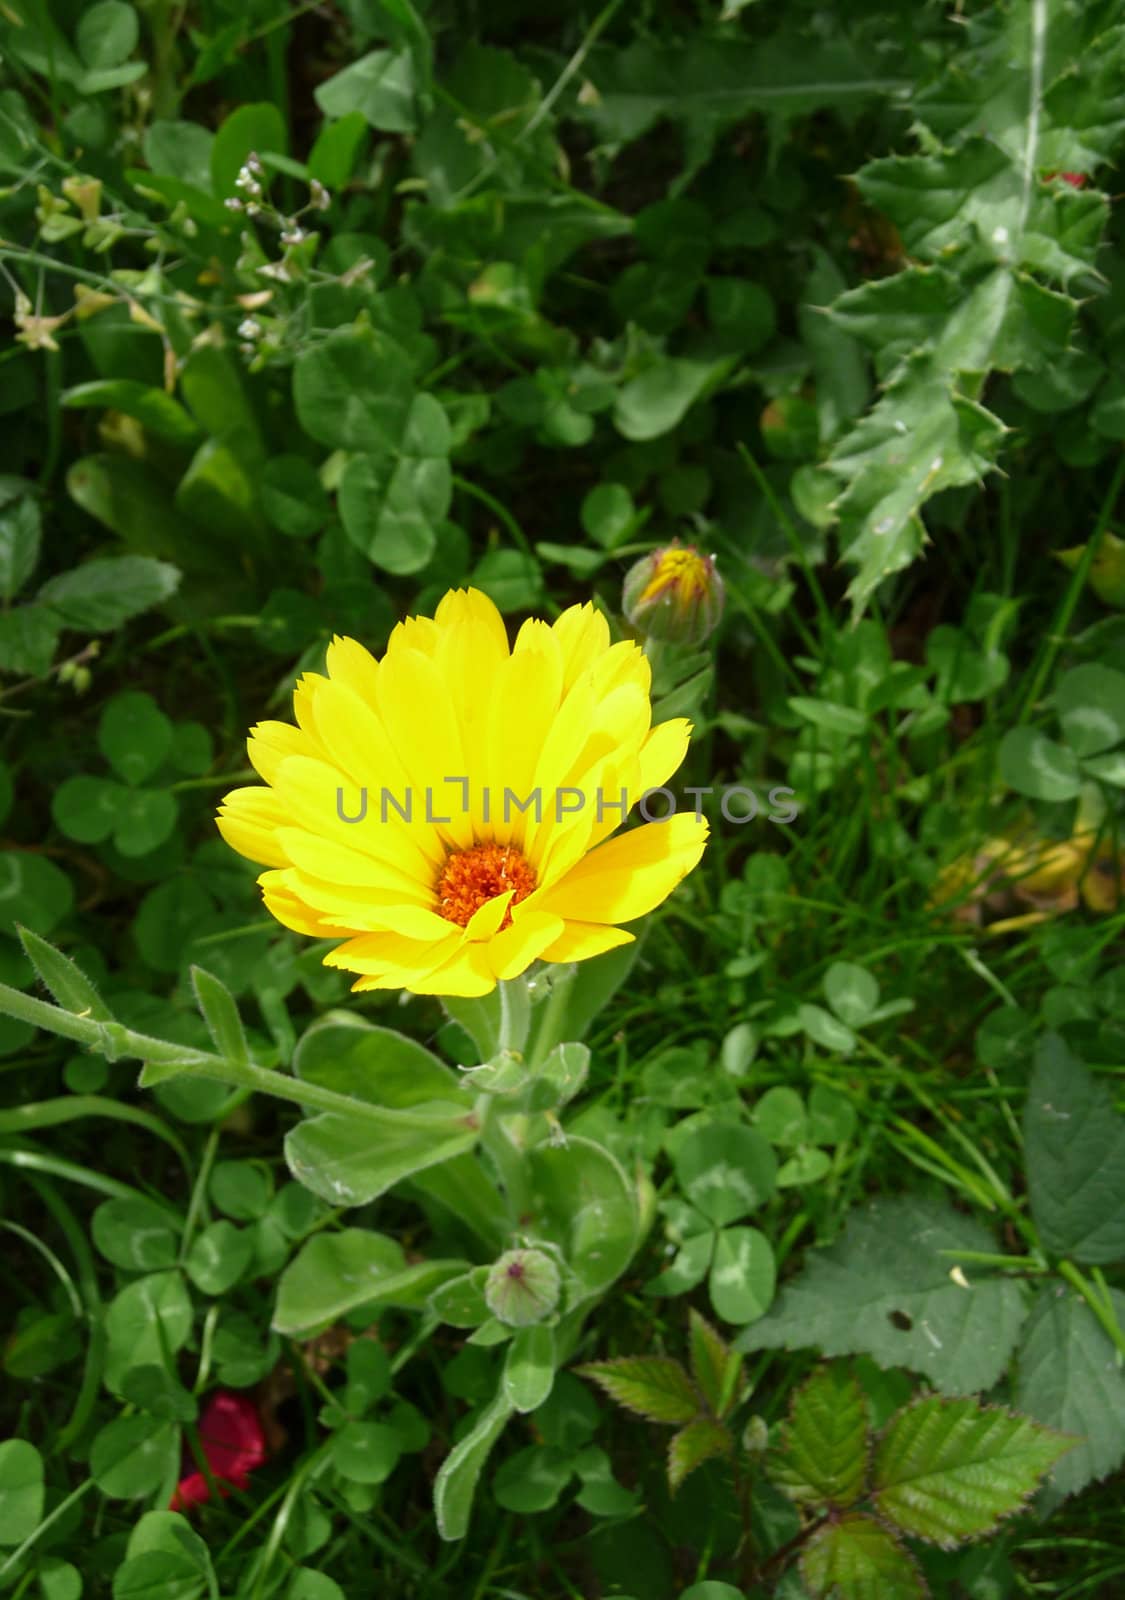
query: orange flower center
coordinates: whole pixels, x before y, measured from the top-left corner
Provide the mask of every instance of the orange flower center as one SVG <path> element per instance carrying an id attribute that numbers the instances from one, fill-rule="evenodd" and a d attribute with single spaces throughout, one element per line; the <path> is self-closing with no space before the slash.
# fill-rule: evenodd
<path id="1" fill-rule="evenodd" d="M 437 884 L 440 916 L 465 928 L 479 908 L 497 895 L 514 891 L 501 927 L 511 924 L 511 907 L 526 898 L 536 886 L 535 870 L 518 849 L 493 843 L 475 845 L 468 850 L 450 853 Z"/>

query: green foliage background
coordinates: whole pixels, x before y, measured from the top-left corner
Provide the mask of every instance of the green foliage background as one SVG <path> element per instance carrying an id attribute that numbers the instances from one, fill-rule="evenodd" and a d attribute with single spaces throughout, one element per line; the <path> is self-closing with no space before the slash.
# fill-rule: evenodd
<path id="1" fill-rule="evenodd" d="M 620 581 L 633 560 L 674 536 L 715 553 L 728 590 L 723 629 L 704 649 L 664 652 L 656 666 L 657 717 L 690 714 L 697 730 L 685 783 L 742 785 L 763 798 L 752 824 L 718 819 L 705 863 L 656 918 L 627 981 L 589 1023 L 590 1071 L 567 1128 L 654 1172 L 656 1226 L 584 1335 L 583 1358 L 681 1354 L 702 1311 L 747 1359 L 735 1428 L 699 1433 L 673 1496 L 646 1423 L 623 1417 L 570 1372 L 508 1432 L 486 1469 L 467 1541 L 443 1545 L 430 1512 L 437 1467 L 486 1415 L 499 1357 L 472 1341 L 477 1292 L 385 1303 L 346 1289 L 357 1267 L 393 1276 L 464 1253 L 457 1224 L 415 1192 L 336 1209 L 286 1172 L 289 1108 L 190 1074 L 137 1093 L 136 1071 L 0 1016 L 6 1433 L 0 1452 L 0 1590 L 74 1596 L 597 1596 L 729 1600 L 738 1595 L 1111 1596 L 1123 1579 L 1116 1513 L 1125 1427 L 1122 1076 L 1125 1066 L 1120 830 L 1125 771 L 1125 578 L 1115 532 L 1125 459 L 1125 276 L 1114 196 L 1125 137 L 1125 25 L 1109 0 L 1002 0 L 998 5 L 501 1 L 5 0 L 0 29 L 0 981 L 30 995 L 39 985 L 17 925 L 64 948 L 128 1028 L 208 1050 L 226 987 L 262 1067 L 347 1054 L 341 1033 L 308 1031 L 333 1006 L 464 1062 L 467 1036 L 428 1000 L 351 999 L 322 953 L 263 917 L 250 869 L 215 836 L 213 803 L 247 776 L 243 739 L 342 632 L 380 651 L 395 620 L 473 582 L 515 622 L 595 595 L 620 631 Z M 790 1566 L 802 1516 L 758 1458 L 786 1438 L 817 1357 L 843 1358 L 872 1430 L 943 1394 L 951 1429 L 973 1393 L 1072 1438 L 1035 1500 L 967 1550 L 896 1546 L 874 1591 L 844 1541 Z M 251 1392 L 278 1429 L 251 1486 L 176 1522 L 164 1508 L 213 1388 Z M 769 789 L 795 795 L 794 823 L 768 820 Z"/>

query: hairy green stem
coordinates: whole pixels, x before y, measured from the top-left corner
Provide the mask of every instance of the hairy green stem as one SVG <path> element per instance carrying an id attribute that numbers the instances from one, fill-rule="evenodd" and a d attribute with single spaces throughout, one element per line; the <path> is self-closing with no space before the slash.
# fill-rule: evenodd
<path id="1" fill-rule="evenodd" d="M 151 1066 L 170 1068 L 295 1103 L 305 1108 L 405 1128 L 433 1129 L 433 1118 L 422 1113 L 380 1107 L 271 1070 L 141 1034 L 116 1022 L 102 1022 L 70 1012 L 0 983 L 0 1012 L 81 1043 L 113 1060 L 132 1056 Z"/>

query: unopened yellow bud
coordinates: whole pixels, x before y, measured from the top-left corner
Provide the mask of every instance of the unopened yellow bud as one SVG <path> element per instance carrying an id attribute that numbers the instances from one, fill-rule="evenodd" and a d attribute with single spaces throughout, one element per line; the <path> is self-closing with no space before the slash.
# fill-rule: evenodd
<path id="1" fill-rule="evenodd" d="M 677 540 L 635 563 L 626 576 L 623 589 L 623 609 L 626 619 L 639 633 L 662 642 L 691 646 L 701 644 L 717 626 L 723 611 L 725 591 L 712 556 L 702 554 L 693 546 L 682 546 Z"/>

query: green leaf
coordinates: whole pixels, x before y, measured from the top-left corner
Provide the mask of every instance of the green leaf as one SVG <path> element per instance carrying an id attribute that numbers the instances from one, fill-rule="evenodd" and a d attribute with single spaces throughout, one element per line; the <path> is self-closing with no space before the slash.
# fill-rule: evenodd
<path id="1" fill-rule="evenodd" d="M 583 1365 L 574 1370 L 593 1380 L 617 1403 L 650 1421 L 675 1424 L 686 1423 L 696 1418 L 702 1410 L 702 1397 L 679 1362 L 669 1357 L 636 1356 L 615 1358 Z"/>
<path id="2" fill-rule="evenodd" d="M 809 1539 L 800 1556 L 800 1575 L 809 1594 L 819 1600 L 902 1600 L 926 1600 L 929 1592 L 912 1555 L 891 1532 L 868 1515 L 852 1512 L 818 1529 Z"/>
<path id="3" fill-rule="evenodd" d="M 14 933 L 17 925 L 22 924 L 45 936 L 69 913 L 74 901 L 74 892 L 69 878 L 52 862 L 25 850 L 0 851 L 0 928 Z"/>
<path id="4" fill-rule="evenodd" d="M 874 1202 L 850 1215 L 843 1237 L 828 1249 L 811 1252 L 803 1269 L 784 1286 L 772 1311 L 736 1338 L 739 1350 L 817 1347 L 825 1357 L 864 1353 L 886 1368 L 904 1367 L 924 1374 L 946 1394 L 986 1391 L 1000 1378 L 1015 1344 L 1024 1315 L 1026 1290 L 1019 1282 L 976 1276 L 967 1290 L 949 1277 L 954 1261 L 938 1252 L 957 1249 L 995 1253 L 997 1243 L 988 1230 L 939 1199 L 908 1196 Z"/>
<path id="5" fill-rule="evenodd" d="M 331 447 L 390 457 L 404 437 L 413 394 L 412 367 L 405 350 L 390 337 L 367 329 L 349 329 L 336 332 L 322 343 L 305 349 L 296 360 L 293 375 L 293 396 L 298 419 L 308 436 Z"/>
<path id="6" fill-rule="evenodd" d="M 486 552 L 472 572 L 472 583 L 492 599 L 502 612 L 533 609 L 541 602 L 543 594 L 543 574 L 536 559 L 519 550 L 497 549 Z"/>
<path id="7" fill-rule="evenodd" d="M 352 1013 L 334 1012 L 320 1019 L 304 1034 L 293 1056 L 293 1070 L 300 1077 L 375 1104 L 406 1108 L 428 1100 L 447 1099 L 458 1092 L 458 1078 L 448 1067 L 416 1041 L 388 1029 L 374 1027 Z M 506 1240 L 510 1226 L 506 1206 L 478 1160 L 470 1154 L 417 1174 L 411 1185 L 436 1200 L 498 1253 Z M 456 1001 L 459 1018 L 467 1014 L 460 1009 L 485 1002 Z M 486 1015 L 483 1009 L 477 1015 L 479 1021 Z"/>
<path id="8" fill-rule="evenodd" d="M 669 1266 L 645 1285 L 645 1294 L 660 1296 L 675 1296 L 689 1292 L 703 1280 L 711 1264 L 718 1232 L 708 1231 L 685 1240 Z"/>
<path id="9" fill-rule="evenodd" d="M 211 153 L 215 137 L 212 131 L 196 122 L 156 119 L 146 129 L 143 142 L 144 158 L 154 174 L 172 178 L 207 195 L 211 193 Z M 67 398 L 77 391 L 64 392 L 63 403 L 75 403 Z"/>
<path id="10" fill-rule="evenodd" d="M 1062 1495 L 1070 1495 L 1116 1470 L 1125 1458 L 1125 1371 L 1113 1343 L 1083 1298 L 1051 1281 L 1039 1290 L 1024 1328 L 1017 1357 L 1013 1401 L 1017 1407 L 1045 1425 L 1078 1438 L 1076 1445 L 1053 1467 L 1052 1486 Z M 1125 1294 L 1111 1288 L 1108 1299 L 1118 1326 L 1125 1327 Z"/>
<path id="11" fill-rule="evenodd" d="M 269 1170 L 245 1160 L 225 1160 L 217 1163 L 211 1171 L 209 1186 L 211 1200 L 219 1210 L 229 1217 L 239 1221 L 256 1221 L 265 1214 L 272 1198 L 272 1181 Z"/>
<path id="12" fill-rule="evenodd" d="M 571 1310 L 584 1299 L 600 1295 L 620 1276 L 632 1258 L 638 1242 L 639 1224 L 636 1195 L 619 1163 L 606 1149 L 582 1136 L 570 1136 L 566 1147 L 538 1147 L 527 1157 L 532 1193 L 533 1232 L 559 1245 L 575 1278 L 568 1303 Z"/>
<path id="13" fill-rule="evenodd" d="M 109 1498 L 138 1499 L 150 1494 L 154 1485 L 165 1482 L 179 1458 L 179 1431 L 174 1423 L 147 1415 L 120 1418 L 109 1423 L 96 1434 L 90 1447 L 90 1473 L 98 1487 Z"/>
<path id="14" fill-rule="evenodd" d="M 167 563 L 140 556 L 125 556 L 93 560 L 49 580 L 39 591 L 38 601 L 51 609 L 67 627 L 95 633 L 111 631 L 135 615 L 161 604 L 175 593 L 180 581 L 179 569 Z"/>
<path id="15" fill-rule="evenodd" d="M 105 1382 L 111 1392 L 118 1393 L 125 1373 L 134 1365 L 165 1364 L 187 1343 L 193 1320 L 192 1304 L 179 1271 L 154 1272 L 131 1283 L 118 1292 L 106 1310 L 105 1327 L 108 1343 Z"/>
<path id="16" fill-rule="evenodd" d="M 251 1233 L 222 1218 L 203 1228 L 193 1241 L 184 1266 L 193 1283 L 204 1293 L 213 1296 L 223 1295 L 246 1275 L 254 1254 L 254 1242 Z"/>
<path id="17" fill-rule="evenodd" d="M 853 1373 L 840 1366 L 820 1367 L 801 1387 L 792 1399 L 789 1418 L 782 1430 L 779 1456 L 771 1465 L 770 1475 L 794 1501 L 816 1504 L 824 1501 L 841 1508 L 852 1505 L 862 1495 L 867 1471 L 869 1446 L 866 1399 Z"/>
<path id="18" fill-rule="evenodd" d="M 151 1272 L 174 1266 L 177 1256 L 180 1219 L 170 1211 L 148 1200 L 120 1198 L 104 1201 L 93 1213 L 92 1234 L 95 1247 L 110 1262 L 131 1272 Z"/>
<path id="19" fill-rule="evenodd" d="M 307 1241 L 281 1275 L 273 1321 L 276 1331 L 291 1336 L 339 1319 L 356 1307 L 374 1302 L 411 1307 L 421 1305 L 440 1284 L 464 1273 L 464 1263 L 453 1261 L 431 1261 L 408 1267 L 401 1246 L 387 1236 L 366 1230 L 347 1228 L 335 1233 L 319 1233 Z"/>
<path id="20" fill-rule="evenodd" d="M 758 111 L 771 119 L 776 140 L 790 118 L 829 108 L 857 111 L 868 99 L 885 99 L 909 88 L 909 82 L 891 72 L 873 73 L 871 61 L 845 38 L 820 38 L 799 21 L 789 21 L 765 41 L 698 30 L 686 40 L 639 39 L 624 50 L 594 52 L 587 70 L 597 91 L 581 108 L 602 139 L 614 146 L 637 140 L 664 116 L 683 124 L 687 150 L 687 178 L 707 160 L 722 127 Z"/>
<path id="21" fill-rule="evenodd" d="M 681 1193 L 718 1227 L 733 1222 L 759 1207 L 774 1192 L 777 1164 L 769 1145 L 762 1135 L 749 1128 L 733 1123 L 712 1122 L 695 1127 L 676 1146 L 673 1161 Z"/>
<path id="22" fill-rule="evenodd" d="M 793 1146 L 803 1144 L 808 1136 L 808 1121 L 801 1097 L 796 1091 L 785 1086 L 775 1086 L 767 1091 L 755 1105 L 752 1114 L 755 1127 L 772 1145 Z"/>
<path id="23" fill-rule="evenodd" d="M 525 1414 L 536 1410 L 549 1396 L 554 1380 L 556 1365 L 555 1338 L 552 1326 L 543 1323 L 517 1328 L 509 1345 L 503 1375 L 503 1388 L 515 1411 Z"/>
<path id="24" fill-rule="evenodd" d="M 0 671 L 41 678 L 47 673 L 53 661 L 62 624 L 60 618 L 47 606 L 35 603 L 22 605 L 0 614 Z"/>
<path id="25" fill-rule="evenodd" d="M 0 1545 L 20 1545 L 34 1532 L 41 1522 L 44 1508 L 44 1472 L 42 1458 L 37 1448 L 29 1442 L 18 1439 L 9 1439 L 0 1443 Z"/>
<path id="26" fill-rule="evenodd" d="M 13 599 L 30 576 L 39 558 L 41 538 L 41 517 L 37 501 L 30 496 L 22 496 L 0 508 L 0 599 L 7 601 Z"/>
<path id="27" fill-rule="evenodd" d="M 527 1094 L 526 1107 L 528 1111 L 559 1110 L 571 1101 L 585 1083 L 588 1073 L 591 1052 L 586 1044 L 571 1042 L 558 1044 L 537 1071 Z"/>
<path id="28" fill-rule="evenodd" d="M 138 784 L 153 774 L 168 754 L 172 744 L 173 726 L 149 694 L 138 691 L 126 691 L 116 695 L 107 703 L 99 723 L 98 743 L 102 753 L 118 775 L 128 784 Z"/>
<path id="29" fill-rule="evenodd" d="M 318 135 L 309 154 L 308 165 L 309 176 L 331 190 L 342 189 L 351 177 L 361 150 L 367 138 L 368 122 L 362 111 L 356 110 L 345 113 L 335 121 L 326 123 Z"/>
<path id="30" fill-rule="evenodd" d="M 364 1484 L 380 1484 L 389 1477 L 401 1456 L 401 1442 L 396 1429 L 384 1423 L 365 1421 L 348 1421 L 333 1437 L 331 1447 L 331 1461 L 340 1474 L 351 1481 Z"/>
<path id="31" fill-rule="evenodd" d="M 111 409 L 138 420 L 150 435 L 185 449 L 194 449 L 201 442 L 202 429 L 177 400 L 162 390 L 131 379 L 109 379 L 87 382 L 64 391 L 60 403 L 67 408 Z"/>
<path id="32" fill-rule="evenodd" d="M 717 1314 L 725 1321 L 736 1324 L 752 1322 L 765 1314 L 773 1300 L 776 1280 L 776 1269 L 772 1247 L 764 1234 L 750 1226 L 727 1227 L 719 1232 L 715 1241 L 709 1284 L 711 1302 Z"/>
<path id="33" fill-rule="evenodd" d="M 472 1428 L 460 1439 L 443 1462 L 434 1485 L 434 1510 L 439 1534 L 444 1541 L 455 1541 L 463 1538 L 468 1528 L 476 1487 L 488 1455 L 513 1413 L 513 1406 L 502 1389 L 489 1406 L 479 1414 Z"/>
<path id="34" fill-rule="evenodd" d="M 1090 1073 L 1057 1034 L 1048 1034 L 1038 1042 L 1024 1116 L 1025 1155 L 1032 1214 L 1044 1249 L 1058 1256 L 1073 1256 L 1077 1261 L 1106 1264 L 1119 1261 L 1125 1254 L 1125 1119 L 1115 1112 L 1113 1093 Z"/>
<path id="35" fill-rule="evenodd" d="M 347 463 L 339 487 L 339 512 L 349 538 L 376 565 L 397 575 L 417 572 L 429 562 L 436 547 L 436 530 L 448 511 L 452 492 L 452 477 L 448 458 L 452 435 L 441 404 L 428 394 L 416 395 L 410 406 L 400 440 L 387 445 L 390 453 L 356 455 Z"/>
<path id="36" fill-rule="evenodd" d="M 413 58 L 408 51 L 375 50 L 355 61 L 316 88 L 314 97 L 321 111 L 329 118 L 340 118 L 359 112 L 369 125 L 384 132 L 411 133 L 415 130 L 414 98 L 415 86 Z"/>
<path id="37" fill-rule="evenodd" d="M 479 1267 L 468 1273 L 452 1279 L 438 1287 L 430 1297 L 429 1308 L 442 1321 L 458 1328 L 475 1328 L 487 1321 L 490 1315 L 484 1296 L 484 1286 L 489 1268 Z"/>
<path id="38" fill-rule="evenodd" d="M 285 120 L 278 106 L 268 101 L 241 105 L 227 116 L 216 133 L 210 156 L 211 185 L 214 195 L 221 199 L 238 194 L 235 179 L 251 152 L 261 156 L 268 152 L 286 154 L 287 136 Z"/>
<path id="39" fill-rule="evenodd" d="M 1125 673 L 1092 662 L 1071 669 L 1060 678 L 1055 691 L 1055 701 L 1067 746 L 1080 757 L 1097 755 L 1118 744 L 1125 736 Z"/>
<path id="40" fill-rule="evenodd" d="M 714 1416 L 721 1417 L 737 1397 L 738 1379 L 742 1364 L 741 1356 L 730 1348 L 711 1325 L 693 1308 L 689 1309 L 691 1370 L 695 1382 Z"/>
<path id="41" fill-rule="evenodd" d="M 93 69 L 115 68 L 126 60 L 136 46 L 139 35 L 139 24 L 135 10 L 123 0 L 101 0 L 96 4 L 83 11 L 78 22 L 76 41 L 80 56 L 87 67 Z"/>
<path id="42" fill-rule="evenodd" d="M 249 1052 L 236 1001 L 224 984 L 217 978 L 199 966 L 191 966 L 190 974 L 195 997 L 206 1022 L 217 1052 L 230 1060 L 241 1063 L 249 1062 Z"/>
<path id="43" fill-rule="evenodd" d="M 638 522 L 638 514 L 628 489 L 619 484 L 606 482 L 595 486 L 583 499 L 580 516 L 584 531 L 606 550 L 611 550 L 624 541 Z"/>
<path id="44" fill-rule="evenodd" d="M 500 1467 L 492 1481 L 492 1491 L 497 1503 L 505 1509 L 526 1515 L 546 1510 L 555 1505 L 560 1495 L 572 1478 L 574 1470 L 571 1457 L 562 1451 L 548 1446 L 532 1445 L 511 1455 Z"/>
<path id="45" fill-rule="evenodd" d="M 928 1396 L 902 1409 L 891 1419 L 877 1445 L 873 1463 L 874 1502 L 881 1516 L 909 1535 L 950 1548 L 963 1541 L 993 1532 L 1002 1519 L 1020 1509 L 1053 1464 L 1071 1447 L 1072 1441 L 1000 1407 L 983 1407 L 974 1399 L 949 1400 Z"/>
<path id="46" fill-rule="evenodd" d="M 302 456 L 282 455 L 269 459 L 258 482 L 263 511 L 272 526 L 290 538 L 306 538 L 321 530 L 327 523 L 331 514 L 331 505 L 316 468 Z"/>
<path id="47" fill-rule="evenodd" d="M 835 962 L 828 968 L 823 981 L 824 992 L 833 1011 L 849 1027 L 860 1028 L 868 1021 L 878 1004 L 880 990 L 877 980 L 865 969 L 849 962 Z"/>
<path id="48" fill-rule="evenodd" d="M 198 1407 L 195 1397 L 170 1373 L 162 1366 L 152 1364 L 131 1367 L 124 1375 L 121 1386 L 122 1398 L 154 1417 L 167 1421 L 192 1422 L 197 1418 Z"/>
<path id="49" fill-rule="evenodd" d="M 17 926 L 17 933 L 24 951 L 34 967 L 37 974 L 56 1002 L 66 1010 L 100 1021 L 113 1021 L 113 1016 L 93 985 L 73 962 L 53 946 L 28 929 Z"/>
<path id="50" fill-rule="evenodd" d="M 324 1113 L 302 1122 L 285 1136 L 285 1156 L 294 1177 L 332 1205 L 361 1206 L 387 1191 L 403 1180 L 473 1149 L 478 1136 L 464 1103 L 435 1101 L 406 1113 L 385 1109 L 378 1120 L 369 1115 L 353 1119 L 337 1113 Z"/>
<path id="51" fill-rule="evenodd" d="M 1034 799 L 1057 802 L 1073 799 L 1081 789 L 1081 777 L 1077 757 L 1073 751 L 1033 729 L 1023 727 L 1008 730 L 1001 739 L 998 756 L 1000 776 L 1009 787 Z"/>
<path id="52" fill-rule="evenodd" d="M 707 1460 L 732 1453 L 732 1441 L 726 1426 L 712 1418 L 700 1417 L 679 1430 L 668 1443 L 667 1470 L 670 1489 L 674 1493 L 693 1470 Z"/>
<path id="53" fill-rule="evenodd" d="M 663 359 L 628 381 L 619 391 L 614 405 L 614 423 L 620 433 L 630 441 L 647 441 L 671 432 L 680 422 L 692 406 L 723 382 L 735 365 L 735 358 L 691 359 L 679 357 Z"/>

